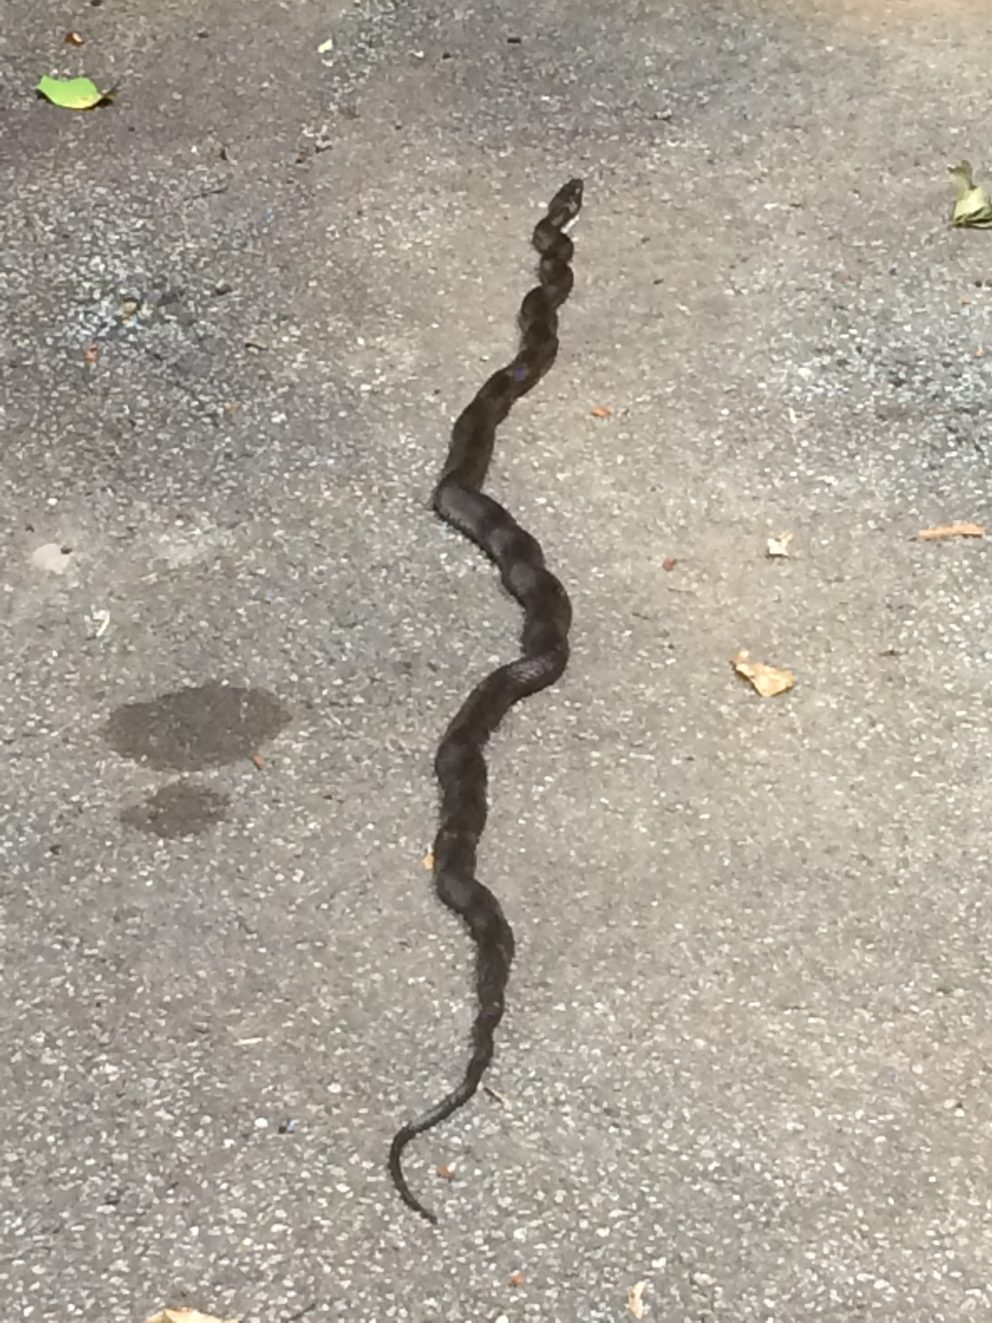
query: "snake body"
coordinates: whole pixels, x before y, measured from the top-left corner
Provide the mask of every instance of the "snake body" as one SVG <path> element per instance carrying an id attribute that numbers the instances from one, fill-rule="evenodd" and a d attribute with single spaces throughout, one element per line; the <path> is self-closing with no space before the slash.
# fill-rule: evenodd
<path id="1" fill-rule="evenodd" d="M 567 665 L 571 606 L 563 586 L 546 567 L 540 544 L 500 504 L 482 491 L 494 446 L 496 430 L 517 400 L 532 389 L 551 367 L 558 353 L 558 311 L 572 289 L 573 242 L 564 229 L 578 214 L 582 201 L 582 180 L 572 179 L 558 191 L 532 233 L 532 242 L 539 255 L 538 285 L 526 294 L 519 311 L 520 347 L 511 363 L 492 374 L 454 423 L 447 457 L 433 495 L 433 508 L 441 519 L 475 543 L 497 566 L 503 584 L 524 610 L 520 656 L 489 674 L 472 690 L 445 731 L 434 760 L 440 791 L 439 827 L 433 849 L 434 884 L 439 899 L 463 920 L 476 946 L 476 1013 L 471 1036 L 472 1052 L 461 1082 L 443 1099 L 396 1132 L 389 1153 L 389 1171 L 403 1202 L 433 1224 L 437 1218 L 412 1194 L 401 1167 L 402 1152 L 412 1139 L 443 1121 L 473 1097 L 493 1056 L 495 1031 L 503 1015 L 514 946 L 513 932 L 494 893 L 476 878 L 477 846 L 487 818 L 487 769 L 483 749 L 509 709 L 521 699 L 552 685 Z"/>

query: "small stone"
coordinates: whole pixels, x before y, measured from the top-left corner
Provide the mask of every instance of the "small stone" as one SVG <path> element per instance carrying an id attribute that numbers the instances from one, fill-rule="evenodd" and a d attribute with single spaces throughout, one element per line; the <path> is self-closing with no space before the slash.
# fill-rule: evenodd
<path id="1" fill-rule="evenodd" d="M 31 554 L 31 563 L 38 569 L 60 576 L 65 574 L 71 560 L 71 553 L 60 544 L 52 542 L 41 545 Z"/>

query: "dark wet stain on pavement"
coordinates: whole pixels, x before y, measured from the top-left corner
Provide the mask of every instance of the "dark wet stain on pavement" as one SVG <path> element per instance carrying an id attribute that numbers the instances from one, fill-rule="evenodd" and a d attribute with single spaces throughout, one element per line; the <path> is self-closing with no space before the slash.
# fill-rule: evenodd
<path id="1" fill-rule="evenodd" d="M 145 834 L 168 840 L 200 835 L 224 820 L 229 801 L 227 797 L 203 787 L 177 782 L 163 788 L 139 804 L 125 809 L 120 815 L 120 821 L 125 825 Z"/>
<path id="2" fill-rule="evenodd" d="M 287 726 L 291 716 L 274 695 L 263 689 L 239 687 L 212 682 L 159 695 L 150 701 L 124 704 L 113 711 L 105 729 L 107 741 L 120 755 L 162 770 L 193 771 L 249 759 L 260 747 Z"/>

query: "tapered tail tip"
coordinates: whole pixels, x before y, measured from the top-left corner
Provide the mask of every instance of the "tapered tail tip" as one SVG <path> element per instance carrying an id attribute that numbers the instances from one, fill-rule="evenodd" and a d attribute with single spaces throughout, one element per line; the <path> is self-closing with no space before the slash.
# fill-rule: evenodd
<path id="1" fill-rule="evenodd" d="M 405 1205 L 434 1227 L 438 1222 L 437 1216 L 418 1201 L 410 1189 L 402 1169 L 401 1160 L 402 1152 L 406 1145 L 414 1136 L 404 1128 L 394 1136 L 390 1149 L 388 1161 L 388 1169 L 395 1187 Z"/>

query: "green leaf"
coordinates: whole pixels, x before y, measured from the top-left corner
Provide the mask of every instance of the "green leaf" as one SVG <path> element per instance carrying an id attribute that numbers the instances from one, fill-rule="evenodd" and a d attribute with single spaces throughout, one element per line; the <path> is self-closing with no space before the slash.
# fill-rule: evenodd
<path id="1" fill-rule="evenodd" d="M 38 92 L 55 105 L 72 110 L 88 110 L 112 98 L 114 90 L 101 91 L 93 81 L 85 77 L 62 79 L 43 76 L 35 88 Z"/>
<path id="2" fill-rule="evenodd" d="M 962 161 L 958 165 L 949 167 L 955 190 L 956 199 L 952 216 L 952 225 L 959 227 L 992 227 L 992 200 L 986 190 L 974 184 L 971 164 L 967 161 Z"/>

